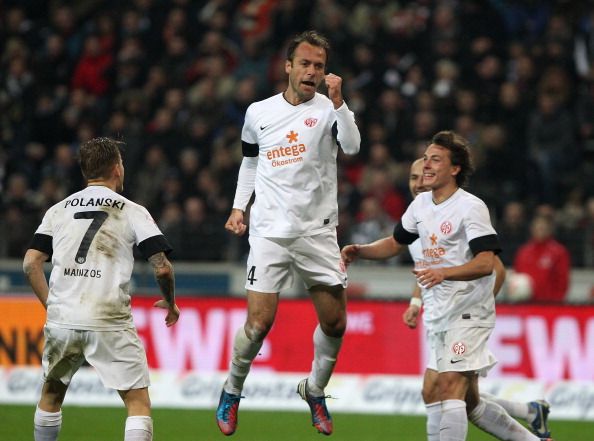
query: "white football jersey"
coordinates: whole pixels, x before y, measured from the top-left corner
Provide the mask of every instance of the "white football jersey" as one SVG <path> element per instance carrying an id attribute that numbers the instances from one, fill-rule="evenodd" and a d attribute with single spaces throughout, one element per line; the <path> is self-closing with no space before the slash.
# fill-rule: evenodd
<path id="1" fill-rule="evenodd" d="M 433 202 L 431 192 L 422 193 L 415 198 L 406 211 L 401 220 L 401 226 L 407 232 L 418 236 L 421 246 L 420 259 L 415 258 L 415 268 L 459 266 L 469 262 L 477 252 L 489 250 L 496 252 L 500 250 L 495 230 L 491 224 L 487 207 L 482 200 L 462 189 L 458 189 L 449 199 L 437 205 Z M 427 299 L 430 303 L 424 311 L 424 324 L 435 332 L 443 331 L 454 327 L 493 327 L 495 323 L 495 306 L 493 292 L 495 273 L 470 281 L 454 281 L 446 280 L 429 289 L 423 289 L 423 300 Z M 397 235 L 398 225 L 394 232 Z"/>
<path id="2" fill-rule="evenodd" d="M 337 111 L 328 97 L 318 93 L 310 100 L 295 106 L 286 101 L 281 93 L 262 101 L 251 104 L 247 110 L 242 133 L 244 156 L 258 157 L 255 178 L 255 201 L 250 212 L 250 234 L 255 236 L 285 238 L 313 235 L 335 228 L 338 223 L 337 188 L 337 169 L 336 158 L 339 145 L 347 155 L 359 152 L 360 136 L 353 114 L 344 103 Z M 248 201 L 240 201 L 237 196 L 233 207 L 244 209 Z"/>
<path id="3" fill-rule="evenodd" d="M 160 251 L 169 252 L 171 248 L 146 209 L 104 186 L 91 186 L 73 194 L 50 208 L 45 214 L 30 247 L 51 255 L 52 270 L 49 282 L 49 294 L 47 302 L 47 325 L 71 329 L 97 330 L 114 330 L 133 327 L 130 304 L 129 286 L 133 267 L 133 245 L 138 245 L 141 252 L 147 258 Z"/>

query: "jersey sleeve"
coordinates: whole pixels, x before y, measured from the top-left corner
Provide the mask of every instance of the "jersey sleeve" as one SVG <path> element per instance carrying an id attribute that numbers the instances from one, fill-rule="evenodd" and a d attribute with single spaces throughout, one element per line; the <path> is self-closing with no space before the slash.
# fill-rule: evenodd
<path id="1" fill-rule="evenodd" d="M 466 213 L 465 226 L 466 234 L 471 251 L 475 255 L 483 251 L 492 251 L 497 254 L 502 251 L 501 249 L 497 235 L 491 224 L 490 219 L 489 212 L 485 204 L 481 202 L 477 202 L 470 205 Z"/>
<path id="2" fill-rule="evenodd" d="M 337 143 L 344 152 L 344 153 L 352 155 L 358 153 L 360 149 L 361 136 L 358 128 L 355 122 L 355 117 L 353 112 L 349 110 L 345 101 L 340 108 L 334 110 L 336 120 L 332 128 L 333 134 L 335 135 Z"/>
<path id="3" fill-rule="evenodd" d="M 138 209 L 130 220 L 135 237 L 135 242 L 143 256 L 146 259 L 159 252 L 170 253 L 173 249 L 154 221 L 148 210 L 138 205 Z"/>
<path id="4" fill-rule="evenodd" d="M 242 144 L 242 152 L 244 157 L 257 157 L 259 154 L 259 148 L 256 129 L 255 131 L 254 108 L 251 104 L 246 111 L 245 118 L 242 130 L 241 138 Z"/>
<path id="5" fill-rule="evenodd" d="M 414 204 L 411 204 L 407 209 L 403 215 L 400 222 L 395 226 L 393 234 L 394 239 L 399 243 L 408 245 L 414 242 L 419 236 L 414 214 Z"/>
<path id="6" fill-rule="evenodd" d="M 34 249 L 42 252 L 50 256 L 53 254 L 53 237 L 54 233 L 51 221 L 53 212 L 51 208 L 45 214 L 40 225 L 38 227 L 34 234 L 29 246 L 30 249 Z"/>
<path id="7" fill-rule="evenodd" d="M 239 170 L 236 191 L 233 204 L 233 208 L 237 208 L 245 211 L 246 208 L 254 191 L 258 162 L 258 158 L 244 157 Z"/>

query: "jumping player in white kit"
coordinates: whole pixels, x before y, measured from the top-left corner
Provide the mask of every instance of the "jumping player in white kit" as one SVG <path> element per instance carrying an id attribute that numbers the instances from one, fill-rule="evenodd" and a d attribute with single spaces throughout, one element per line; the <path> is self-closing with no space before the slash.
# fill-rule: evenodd
<path id="1" fill-rule="evenodd" d="M 173 267 L 165 255 L 172 249 L 146 209 L 120 195 L 123 190 L 124 172 L 120 149 L 122 143 L 108 138 L 95 138 L 83 144 L 79 153 L 81 170 L 87 181 L 87 188 L 69 196 L 47 210 L 24 258 L 23 269 L 35 293 L 48 312 L 44 330 L 45 344 L 42 360 L 44 382 L 34 419 L 34 440 L 39 441 L 56 441 L 63 421 L 61 407 L 71 379 L 85 360 L 94 367 L 104 386 L 118 390 L 128 412 L 124 435 L 124 441 L 152 441 L 153 428 L 148 390 L 150 382 L 146 354 L 132 321 L 129 289 L 134 260 L 132 246 L 137 245 L 142 255 L 150 261 L 163 297 L 154 306 L 166 309 L 165 324 L 170 327 L 178 321 L 179 310 L 175 303 Z M 43 263 L 51 257 L 52 267 L 49 286 L 43 271 Z"/>
<path id="2" fill-rule="evenodd" d="M 310 375 L 299 383 L 297 391 L 310 407 L 313 425 L 321 434 L 330 435 L 333 429 L 332 420 L 326 406 L 324 389 L 328 383 L 336 361 L 346 326 L 346 295 L 347 277 L 337 244 L 336 229 L 338 223 L 336 158 L 339 147 L 347 154 L 356 154 L 360 147 L 360 136 L 353 114 L 344 102 L 341 89 L 342 79 L 334 74 L 325 74 L 329 48 L 328 41 L 315 31 L 307 31 L 294 38 L 288 47 L 285 70 L 288 75 L 288 86 L 285 92 L 253 104 L 248 108 L 242 132 L 243 160 L 239 173 L 235 201 L 225 228 L 237 235 L 245 234 L 244 213 L 253 193 L 256 198 L 250 210 L 249 229 L 250 252 L 247 263 L 246 282 L 248 308 L 246 322 L 236 333 L 229 375 L 223 387 L 216 417 L 219 428 L 226 435 L 234 434 L 237 426 L 237 414 L 244 382 L 251 365 L 274 321 L 280 292 L 292 285 L 295 273 L 303 280 L 315 306 L 319 323 L 313 334 L 314 358 Z M 327 85 L 328 97 L 316 92 L 323 81 Z"/>
<path id="3" fill-rule="evenodd" d="M 488 209 L 480 199 L 462 189 L 472 171 L 468 142 L 453 132 L 443 131 L 434 136 L 424 155 L 423 184 L 432 191 L 419 194 L 409 206 L 395 230 L 393 236 L 365 245 L 355 244 L 344 247 L 342 253 L 344 263 L 349 264 L 359 257 L 369 259 L 385 259 L 399 254 L 404 245 L 420 240 L 422 261 L 416 264 L 414 272 L 418 281 L 431 303 L 431 307 L 426 309 L 424 321 L 432 331 L 430 347 L 437 372 L 437 401 L 433 404 L 437 412 L 428 416 L 429 440 L 462 441 L 466 438 L 469 417 L 477 426 L 504 439 L 538 439 L 504 412 L 493 412 L 480 397 L 478 389 L 478 375 L 484 375 L 497 362 L 485 345 L 495 323 L 494 282 L 495 256 L 500 250 L 496 233 L 490 223 Z M 525 438 L 513 438 L 509 433 L 523 431 Z"/>

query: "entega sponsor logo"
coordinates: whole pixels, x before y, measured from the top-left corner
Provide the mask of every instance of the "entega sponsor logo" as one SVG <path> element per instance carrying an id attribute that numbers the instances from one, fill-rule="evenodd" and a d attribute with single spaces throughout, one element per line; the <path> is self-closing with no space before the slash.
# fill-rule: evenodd
<path id="1" fill-rule="evenodd" d="M 272 167 L 277 167 L 299 162 L 303 161 L 302 153 L 306 152 L 307 148 L 304 144 L 297 144 L 289 146 L 280 146 L 271 150 L 267 152 L 267 159 L 272 161 Z M 279 159 L 281 158 L 287 158 L 285 159 Z"/>
<path id="2" fill-rule="evenodd" d="M 271 160 L 276 159 L 283 157 L 288 157 L 292 156 L 294 157 L 298 156 L 303 153 L 307 150 L 305 144 L 298 144 L 294 145 L 285 147 L 281 146 L 271 150 L 267 152 L 267 159 Z"/>
<path id="3" fill-rule="evenodd" d="M 64 276 L 86 277 L 97 278 L 101 278 L 101 270 L 92 269 L 78 268 L 64 268 Z"/>
<path id="4" fill-rule="evenodd" d="M 438 248 L 433 248 L 423 249 L 423 256 L 426 258 L 439 258 L 442 256 L 446 254 L 446 253 L 445 249 L 441 247 L 436 247 Z"/>

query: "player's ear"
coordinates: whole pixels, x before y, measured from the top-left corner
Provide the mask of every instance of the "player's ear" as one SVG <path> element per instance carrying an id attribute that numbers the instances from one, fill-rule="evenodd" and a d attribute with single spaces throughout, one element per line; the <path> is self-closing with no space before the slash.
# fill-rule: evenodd
<path id="1" fill-rule="evenodd" d="M 112 167 L 112 175 L 116 177 L 121 177 L 122 173 L 122 170 L 119 163 L 115 163 Z"/>
<path id="2" fill-rule="evenodd" d="M 285 65 L 285 72 L 286 74 L 290 74 L 292 66 L 292 61 L 290 60 L 286 60 Z"/>
<path id="3" fill-rule="evenodd" d="M 461 166 L 457 165 L 453 166 L 452 167 L 452 176 L 456 176 L 460 173 L 461 169 Z"/>

